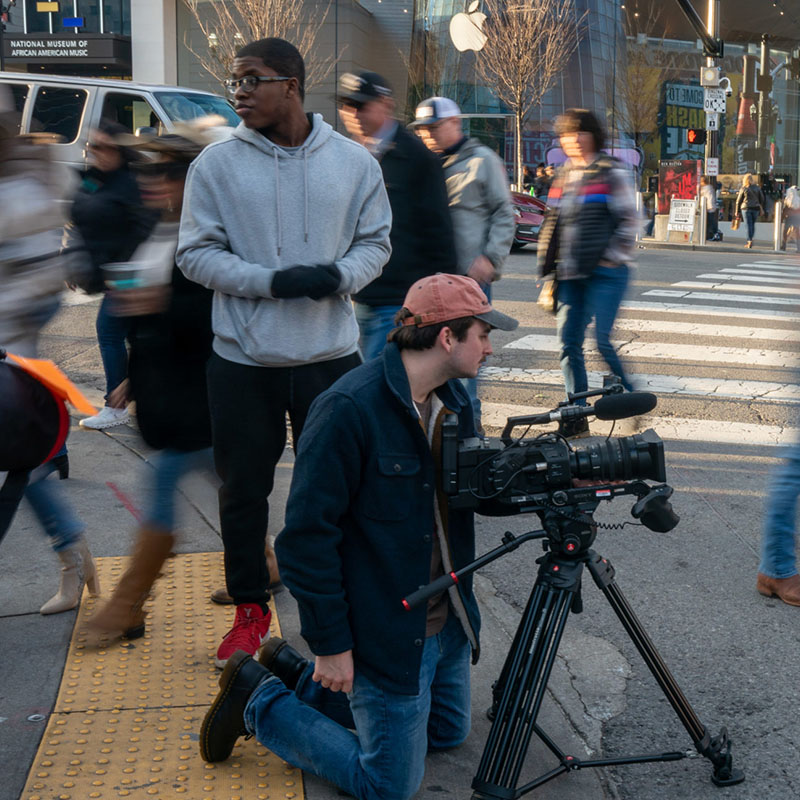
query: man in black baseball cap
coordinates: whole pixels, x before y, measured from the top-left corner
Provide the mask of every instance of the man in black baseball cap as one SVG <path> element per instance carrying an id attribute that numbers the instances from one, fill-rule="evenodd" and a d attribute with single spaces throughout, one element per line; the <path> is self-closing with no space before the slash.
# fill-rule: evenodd
<path id="1" fill-rule="evenodd" d="M 360 331 L 360 344 L 363 357 L 368 360 L 380 354 L 394 325 L 394 319 L 410 286 L 421 278 L 440 272 L 452 273 L 456 271 L 456 254 L 443 170 L 439 158 L 427 150 L 417 137 L 409 133 L 394 117 L 395 105 L 391 86 L 386 79 L 374 72 L 363 72 L 358 74 L 346 73 L 339 78 L 336 96 L 341 120 L 353 139 L 366 147 L 380 163 L 393 215 L 390 239 L 392 255 L 379 277 L 353 297 Z"/>

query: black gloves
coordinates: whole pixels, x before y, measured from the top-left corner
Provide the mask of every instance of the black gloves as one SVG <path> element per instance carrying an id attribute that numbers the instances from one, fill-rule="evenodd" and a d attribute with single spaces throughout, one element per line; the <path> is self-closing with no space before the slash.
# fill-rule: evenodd
<path id="1" fill-rule="evenodd" d="M 321 299 L 337 291 L 341 282 L 341 275 L 339 269 L 334 265 L 322 265 L 318 266 L 297 266 L 278 271 L 273 277 L 271 288 L 272 295 L 276 298 L 287 298 L 308 297 L 315 300 Z"/>

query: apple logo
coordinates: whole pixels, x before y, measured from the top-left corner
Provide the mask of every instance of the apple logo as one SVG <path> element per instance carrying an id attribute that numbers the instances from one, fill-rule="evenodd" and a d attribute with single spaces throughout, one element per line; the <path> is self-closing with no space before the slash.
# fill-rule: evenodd
<path id="1" fill-rule="evenodd" d="M 456 14 L 451 18 L 449 29 L 451 39 L 456 49 L 462 52 L 468 50 L 480 51 L 486 43 L 487 38 L 482 28 L 487 16 L 478 10 L 481 0 L 472 0 L 467 9 L 466 13 L 462 12 Z"/>

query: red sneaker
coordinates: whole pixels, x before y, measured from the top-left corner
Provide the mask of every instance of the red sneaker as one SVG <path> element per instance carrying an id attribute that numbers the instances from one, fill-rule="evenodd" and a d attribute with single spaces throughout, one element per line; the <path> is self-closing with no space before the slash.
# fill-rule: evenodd
<path id="1" fill-rule="evenodd" d="M 236 615 L 233 627 L 224 637 L 218 649 L 215 660 L 215 666 L 223 670 L 229 657 L 238 650 L 242 650 L 257 659 L 258 650 L 269 637 L 269 628 L 271 617 L 271 610 L 263 613 L 260 605 L 253 603 L 245 603 L 236 606 Z"/>

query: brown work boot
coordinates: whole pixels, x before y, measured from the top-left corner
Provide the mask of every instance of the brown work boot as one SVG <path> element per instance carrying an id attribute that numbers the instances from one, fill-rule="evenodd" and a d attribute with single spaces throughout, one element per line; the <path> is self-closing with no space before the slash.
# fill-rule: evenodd
<path id="1" fill-rule="evenodd" d="M 267 563 L 269 578 L 269 582 L 268 589 L 273 593 L 280 590 L 283 586 L 280 577 L 278 565 L 274 550 L 267 539 L 265 546 L 265 554 Z M 212 592 L 210 596 L 211 601 L 217 604 L 226 605 L 233 604 L 233 599 L 228 592 L 226 587 L 220 587 Z"/>
<path id="2" fill-rule="evenodd" d="M 154 526 L 143 525 L 138 532 L 128 567 L 122 576 L 109 601 L 88 620 L 91 642 L 99 643 L 103 640 L 121 637 L 128 639 L 140 638 L 145 633 L 145 614 L 143 606 L 157 577 L 175 542 L 175 536 L 165 530 Z"/>
<path id="3" fill-rule="evenodd" d="M 763 595 L 768 597 L 772 597 L 776 596 L 785 603 L 794 606 L 800 606 L 800 575 L 796 574 L 788 578 L 780 579 L 772 578 L 758 572 L 756 588 L 758 592 Z"/>

